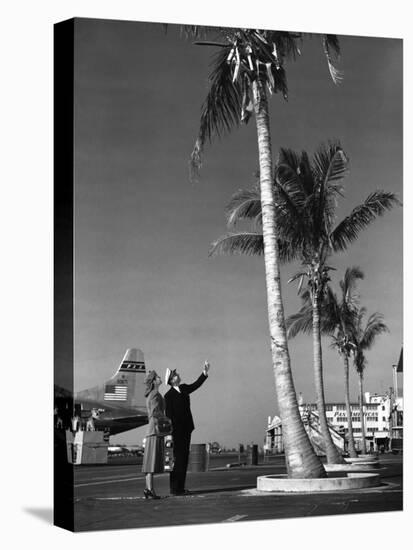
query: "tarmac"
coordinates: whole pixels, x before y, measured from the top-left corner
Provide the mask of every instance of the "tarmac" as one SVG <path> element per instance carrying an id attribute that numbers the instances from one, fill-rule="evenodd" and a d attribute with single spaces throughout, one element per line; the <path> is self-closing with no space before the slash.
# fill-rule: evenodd
<path id="1" fill-rule="evenodd" d="M 284 457 L 276 457 L 269 463 L 260 463 L 256 466 L 225 467 L 225 461 L 235 462 L 234 456 L 229 460 L 223 456 L 211 461 L 209 472 L 188 472 L 186 485 L 191 494 L 186 496 L 169 496 L 169 473 L 155 475 L 155 490 L 162 498 L 158 500 L 145 500 L 143 496 L 144 478 L 139 464 L 112 464 L 92 466 L 76 466 L 75 471 L 75 531 L 88 531 L 114 529 L 172 526 L 248 521 L 341 514 L 351 514 L 393 511 L 401 511 L 403 507 L 403 496 L 402 455 L 383 454 L 379 456 L 381 483 L 379 487 L 323 493 L 264 493 L 256 489 L 258 476 L 286 473 Z"/>

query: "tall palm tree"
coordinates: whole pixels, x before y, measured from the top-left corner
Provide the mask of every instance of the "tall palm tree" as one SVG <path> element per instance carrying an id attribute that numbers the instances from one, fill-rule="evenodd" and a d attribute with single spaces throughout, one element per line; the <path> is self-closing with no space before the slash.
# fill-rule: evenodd
<path id="1" fill-rule="evenodd" d="M 265 263 L 268 315 L 270 333 L 273 370 L 280 415 L 283 425 L 283 433 L 287 471 L 290 477 L 320 477 L 326 475 L 323 466 L 313 450 L 301 420 L 291 370 L 281 289 L 278 241 L 278 230 L 274 197 L 272 157 L 267 90 L 270 94 L 281 92 L 285 98 L 287 93 L 285 62 L 300 54 L 299 45 L 303 35 L 299 33 L 240 28 L 230 29 L 214 29 L 220 42 L 206 43 L 219 48 L 209 80 L 210 88 L 202 109 L 199 132 L 191 158 L 192 177 L 201 167 L 203 146 L 215 137 L 230 131 L 241 122 L 247 122 L 254 113 L 256 124 L 260 173 L 259 183 Z M 332 78 L 338 83 L 340 76 L 333 64 L 333 57 L 339 53 L 338 39 L 333 35 L 322 35 L 322 42 Z M 190 32 L 197 34 L 197 29 L 191 28 Z"/>
<path id="2" fill-rule="evenodd" d="M 358 311 L 355 326 L 355 331 L 353 335 L 353 340 L 355 345 L 354 364 L 359 377 L 359 393 L 360 413 L 362 440 L 362 453 L 366 454 L 366 435 L 364 413 L 364 391 L 363 387 L 364 373 L 367 363 L 365 352 L 370 349 L 379 335 L 389 331 L 388 327 L 384 322 L 383 315 L 378 312 L 371 314 L 364 325 L 364 318 L 367 313 L 367 309 L 363 307 Z"/>
<path id="3" fill-rule="evenodd" d="M 313 354 L 314 374 L 320 427 L 325 443 L 328 462 L 337 463 L 344 461 L 332 440 L 326 419 L 322 361 L 320 314 L 320 304 L 332 267 L 327 264 L 328 258 L 335 252 L 345 250 L 349 244 L 355 240 L 360 232 L 379 216 L 400 202 L 392 192 L 374 191 L 342 221 L 336 224 L 335 215 L 338 197 L 343 195 L 342 180 L 347 170 L 348 160 L 338 142 L 332 142 L 327 145 L 322 145 L 311 160 L 306 152 L 298 154 L 288 149 L 281 149 L 273 180 L 275 206 L 274 227 L 281 260 L 289 261 L 298 257 L 302 263 L 303 269 L 289 281 L 299 280 L 299 293 L 303 287 L 303 282 L 307 279 L 307 290 L 312 307 L 311 329 L 313 336 Z M 258 189 L 240 191 L 234 195 L 228 207 L 228 222 L 230 227 L 243 219 L 254 220 L 255 231 L 231 233 L 220 238 L 212 245 L 212 253 L 243 253 L 250 254 L 265 251 L 265 242 L 261 229 L 263 214 Z"/>
<path id="4" fill-rule="evenodd" d="M 349 362 L 351 355 L 355 353 L 354 335 L 357 316 L 357 297 L 355 292 L 357 280 L 364 279 L 364 274 L 359 267 L 346 268 L 345 276 L 339 283 L 341 291 L 339 298 L 329 284 L 326 288 L 322 299 L 321 320 L 321 330 L 322 334 L 331 336 L 332 346 L 342 358 L 344 363 L 344 390 L 346 410 L 348 421 L 348 449 L 350 457 L 355 458 L 357 454 L 355 446 L 352 424 L 349 383 Z M 289 326 L 289 335 L 293 337 L 300 332 L 312 332 L 312 307 L 308 294 L 303 296 L 303 306 L 300 311 L 287 319 L 287 326 Z"/>

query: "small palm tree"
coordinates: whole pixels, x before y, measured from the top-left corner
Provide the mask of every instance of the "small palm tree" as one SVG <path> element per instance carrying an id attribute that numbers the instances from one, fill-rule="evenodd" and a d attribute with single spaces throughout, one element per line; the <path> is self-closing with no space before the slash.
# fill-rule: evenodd
<path id="1" fill-rule="evenodd" d="M 332 305 L 325 311 L 325 315 L 331 315 L 332 319 L 336 326 L 336 330 L 332 337 L 332 345 L 343 359 L 344 365 L 344 379 L 346 411 L 348 422 L 348 450 L 351 458 L 357 457 L 353 432 L 350 399 L 349 376 L 349 360 L 351 356 L 355 351 L 354 337 L 355 325 L 355 321 L 357 317 L 357 300 L 355 294 L 355 288 L 357 280 L 364 279 L 364 274 L 359 267 L 346 268 L 345 276 L 340 282 L 341 295 L 339 300 L 332 291 L 329 301 Z"/>
<path id="2" fill-rule="evenodd" d="M 256 124 L 260 173 L 259 188 L 264 249 L 268 315 L 271 343 L 273 370 L 280 415 L 283 425 L 283 433 L 287 471 L 290 477 L 321 477 L 326 475 L 323 466 L 313 450 L 301 420 L 291 370 L 280 281 L 280 256 L 273 181 L 272 154 L 269 117 L 268 94 L 280 93 L 286 98 L 287 90 L 285 63 L 300 54 L 299 45 L 302 39 L 302 33 L 282 32 L 256 29 L 234 28 L 207 29 L 217 35 L 217 41 L 198 43 L 219 48 L 209 80 L 210 87 L 202 109 L 199 132 L 191 158 L 191 169 L 192 179 L 196 177 L 202 163 L 202 152 L 207 142 L 230 131 L 241 122 L 246 123 L 253 114 Z M 340 52 L 337 37 L 333 35 L 322 35 L 322 42 L 332 78 L 336 83 L 341 77 L 333 65 L 334 57 Z M 200 28 L 190 26 L 186 31 L 193 36 L 198 36 Z"/>
<path id="3" fill-rule="evenodd" d="M 342 180 L 347 170 L 348 161 L 338 141 L 320 147 L 311 160 L 306 152 L 298 154 L 288 149 L 281 149 L 273 180 L 275 207 L 274 222 L 280 261 L 288 261 L 299 258 L 304 268 L 289 281 L 299 280 L 299 293 L 303 287 L 304 280 L 308 280 L 306 287 L 312 307 L 311 329 L 313 336 L 313 359 L 318 411 L 321 431 L 325 441 L 327 458 L 330 463 L 338 463 L 343 461 L 331 438 L 326 416 L 323 377 L 320 318 L 321 301 L 332 269 L 326 262 L 334 252 L 345 250 L 371 222 L 400 202 L 393 193 L 382 191 L 373 192 L 342 221 L 336 224 L 335 215 L 338 197 L 343 195 Z M 257 187 L 249 191 L 239 191 L 232 199 L 228 207 L 228 224 L 230 228 L 243 219 L 253 220 L 253 231 L 230 233 L 219 238 L 212 246 L 211 253 L 237 253 L 252 254 L 262 252 L 265 248 L 261 227 L 262 223 L 262 203 Z"/>
<path id="4" fill-rule="evenodd" d="M 357 313 L 355 327 L 355 331 L 353 335 L 353 340 L 355 345 L 354 364 L 359 377 L 359 393 L 360 413 L 362 440 L 362 453 L 366 454 L 366 435 L 364 413 L 364 391 L 363 387 L 364 373 L 367 363 L 365 352 L 370 349 L 379 335 L 389 331 L 388 327 L 384 322 L 382 314 L 376 312 L 369 316 L 364 326 L 364 318 L 368 312 L 363 306 Z"/>
<path id="5" fill-rule="evenodd" d="M 352 424 L 349 383 L 349 360 L 355 349 L 353 338 L 357 316 L 357 298 L 355 291 L 357 280 L 364 279 L 364 274 L 359 267 L 346 268 L 344 277 L 339 284 L 341 291 L 339 298 L 328 284 L 322 299 L 320 324 L 322 334 L 330 336 L 332 341 L 332 346 L 344 360 L 344 390 L 347 417 L 348 421 L 348 449 L 350 457 L 355 458 L 357 454 L 355 446 Z M 303 306 L 300 311 L 287 319 L 287 325 L 289 329 L 289 336 L 293 337 L 300 333 L 312 333 L 312 306 L 308 291 L 302 295 L 303 301 Z"/>

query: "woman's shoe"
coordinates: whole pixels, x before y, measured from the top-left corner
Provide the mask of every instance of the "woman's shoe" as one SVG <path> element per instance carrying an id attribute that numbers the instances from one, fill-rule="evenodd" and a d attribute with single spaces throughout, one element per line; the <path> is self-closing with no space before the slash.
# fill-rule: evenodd
<path id="1" fill-rule="evenodd" d="M 144 489 L 144 495 L 145 499 L 149 499 L 147 498 L 154 499 L 160 499 L 161 497 L 157 495 L 156 495 L 154 491 L 149 489 Z"/>

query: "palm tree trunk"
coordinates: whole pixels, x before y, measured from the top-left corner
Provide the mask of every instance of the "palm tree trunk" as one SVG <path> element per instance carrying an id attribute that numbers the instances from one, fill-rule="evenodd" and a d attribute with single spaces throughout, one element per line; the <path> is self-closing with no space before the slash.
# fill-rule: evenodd
<path id="1" fill-rule="evenodd" d="M 289 477 L 298 478 L 310 478 L 325 477 L 326 473 L 320 460 L 315 453 L 304 427 L 299 410 L 291 371 L 281 290 L 278 247 L 275 223 L 275 216 L 274 197 L 272 179 L 273 175 L 270 131 L 267 98 L 264 83 L 258 79 L 253 82 L 253 97 L 257 128 L 259 159 L 265 268 L 269 325 L 271 340 L 271 347 L 273 368 L 277 398 L 282 426 L 287 472 Z"/>
<path id="2" fill-rule="evenodd" d="M 313 361 L 316 396 L 319 423 L 325 446 L 327 461 L 328 463 L 337 464 L 344 463 L 343 457 L 333 442 L 328 425 L 325 409 L 325 399 L 323 379 L 322 356 L 320 322 L 320 309 L 317 292 L 315 290 L 313 298 Z"/>
<path id="3" fill-rule="evenodd" d="M 366 443 L 366 433 L 365 429 L 364 408 L 364 399 L 363 378 L 363 374 L 361 371 L 359 374 L 359 391 L 360 413 L 361 430 L 362 440 L 362 448 L 361 450 L 363 454 L 367 454 Z"/>
<path id="4" fill-rule="evenodd" d="M 348 354 L 344 353 L 344 368 L 345 390 L 345 398 L 346 410 L 348 421 L 348 448 L 349 454 L 351 458 L 357 458 L 357 453 L 355 447 L 354 437 L 352 425 L 351 409 L 350 402 L 349 377 L 349 363 Z"/>

